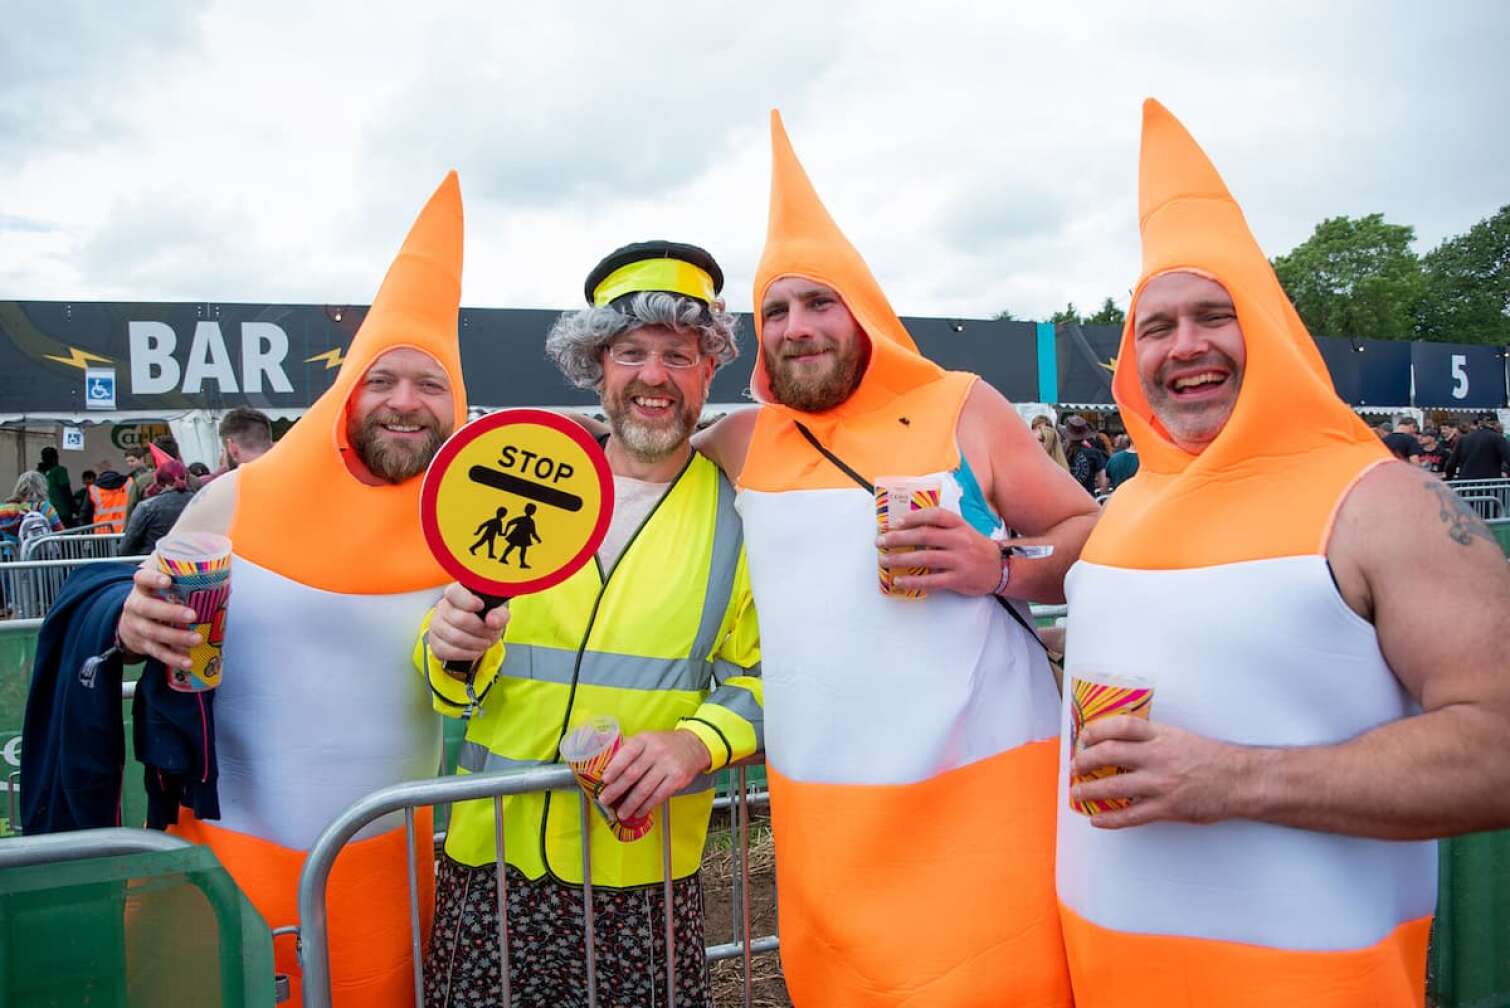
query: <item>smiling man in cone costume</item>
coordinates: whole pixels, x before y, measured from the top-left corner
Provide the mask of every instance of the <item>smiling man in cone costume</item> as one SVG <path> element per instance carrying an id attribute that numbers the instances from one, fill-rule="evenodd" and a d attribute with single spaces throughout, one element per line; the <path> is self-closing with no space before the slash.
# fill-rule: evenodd
<path id="1" fill-rule="evenodd" d="M 1126 324 L 1113 389 L 1141 457 L 1140 473 L 1117 491 L 1067 582 L 1071 613 L 1067 678 L 1079 669 L 1137 674 L 1153 680 L 1152 719 L 1110 718 L 1083 728 L 1073 770 L 1123 767 L 1127 773 L 1073 785 L 1069 797 L 1133 803 L 1088 817 L 1061 808 L 1057 885 L 1078 1006 L 1170 1007 L 1291 1005 L 1360 1008 L 1422 1004 L 1426 945 L 1436 896 L 1436 837 L 1510 824 L 1510 667 L 1500 644 L 1510 609 L 1510 574 L 1492 535 L 1438 480 L 1392 458 L 1332 389 L 1324 363 L 1218 174 L 1179 122 L 1152 100 L 1145 103 L 1140 188 L 1143 271 Z"/>
<path id="2" fill-rule="evenodd" d="M 224 681 L 215 694 L 220 820 L 202 823 L 181 810 L 177 833 L 210 846 L 272 927 L 297 923 L 296 883 L 308 850 L 322 829 L 355 800 L 385 785 L 434 775 L 442 740 L 426 683 L 408 665 L 412 628 L 434 603 L 448 579 L 425 545 L 418 520 L 421 473 L 447 434 L 466 419 L 457 330 L 462 260 L 462 206 L 456 175 L 451 173 L 423 209 L 386 277 L 331 387 L 269 453 L 213 482 L 187 509 L 174 531 L 216 531 L 232 539 L 232 590 L 225 633 Z M 328 889 L 331 973 L 335 1004 L 364 1008 L 413 1003 L 403 820 L 388 816 L 362 830 L 336 861 Z M 118 637 L 129 651 L 184 666 L 194 636 L 182 629 L 188 611 L 153 597 L 167 578 L 144 567 L 119 623 Z M 429 917 L 433 882 L 430 811 L 423 808 L 415 818 L 422 918 Z M 301 997 L 293 942 L 283 938 L 276 949 L 277 969 L 292 974 L 294 1003 Z M 289 520 L 289 494 L 320 502 L 319 512 L 337 520 Z"/>
<path id="3" fill-rule="evenodd" d="M 773 174 L 769 234 L 754 286 L 759 353 L 752 384 L 762 408 L 732 415 L 706 432 L 700 443 L 735 478 L 761 629 L 773 819 L 777 841 L 783 971 L 798 1006 L 1060 1006 L 1069 1004 L 1068 980 L 1052 891 L 1055 684 L 1043 648 L 992 594 L 1018 600 L 1062 598 L 1062 578 L 1094 521 L 1095 506 L 1064 471 L 1053 465 L 1005 399 L 974 375 L 946 371 L 921 356 L 866 266 L 823 208 L 773 113 Z M 885 598 L 878 590 L 875 498 L 865 484 L 886 475 L 937 476 L 943 506 L 918 512 L 887 544 L 925 547 L 905 560 L 932 573 L 895 577 L 898 587 L 927 589 L 926 599 Z M 1056 546 L 1053 557 L 1007 563 L 997 541 L 1007 527 Z"/>

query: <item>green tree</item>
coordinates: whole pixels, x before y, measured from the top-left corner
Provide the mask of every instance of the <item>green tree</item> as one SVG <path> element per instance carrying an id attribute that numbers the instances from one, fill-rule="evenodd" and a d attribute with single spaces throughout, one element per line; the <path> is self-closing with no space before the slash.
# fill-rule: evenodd
<path id="1" fill-rule="evenodd" d="M 1119 307 L 1111 297 L 1107 297 L 1098 311 L 1084 320 L 1086 324 L 1121 326 L 1125 324 L 1126 318 L 1125 312 Z"/>
<path id="2" fill-rule="evenodd" d="M 1342 216 L 1321 221 L 1310 238 L 1285 255 L 1278 256 L 1272 263 L 1283 287 L 1312 334 L 1347 338 L 1412 339 L 1424 285 L 1420 260 L 1410 247 L 1414 237 L 1413 227 L 1386 223 L 1380 213 L 1355 219 Z"/>
<path id="3" fill-rule="evenodd" d="M 1448 239 L 1424 257 L 1424 293 L 1420 303 L 1417 331 L 1419 338 L 1462 343 L 1510 344 L 1510 204 L 1476 224 L 1465 234 Z"/>
<path id="4" fill-rule="evenodd" d="M 1018 321 L 1017 317 L 1010 309 L 1004 309 L 993 315 L 993 320 L 1000 321 Z"/>
<path id="5" fill-rule="evenodd" d="M 1056 311 L 1051 317 L 1050 322 L 1056 325 L 1068 323 L 1074 323 L 1079 324 L 1085 321 L 1079 314 L 1073 302 L 1068 302 L 1065 309 Z"/>

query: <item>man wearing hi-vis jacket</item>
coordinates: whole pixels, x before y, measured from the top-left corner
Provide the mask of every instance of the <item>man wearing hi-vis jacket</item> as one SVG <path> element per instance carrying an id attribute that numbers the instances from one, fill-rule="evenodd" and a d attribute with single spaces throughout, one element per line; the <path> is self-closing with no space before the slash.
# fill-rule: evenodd
<path id="1" fill-rule="evenodd" d="M 575 385 L 598 390 L 611 428 L 604 447 L 615 482 L 613 515 L 597 558 L 560 584 L 484 614 L 482 601 L 457 584 L 448 588 L 415 649 L 416 662 L 429 673 L 437 709 L 454 717 L 468 708 L 464 685 L 445 672 L 443 661 L 481 658 L 473 686 L 482 701 L 469 721 L 459 768 L 471 773 L 551 764 L 564 733 L 589 716 L 613 715 L 626 739 L 605 772 L 601 800 L 627 821 L 656 812 L 653 829 L 633 841 L 619 841 L 596 815 L 589 822 L 598 1004 L 627 1008 L 666 1003 L 661 802 L 670 800 L 677 1005 L 709 1005 L 699 874 L 713 794 L 712 772 L 763 749 L 762 689 L 757 628 L 732 486 L 718 468 L 689 444 L 716 369 L 735 357 L 734 317 L 722 311 L 720 268 L 703 249 L 681 243 L 645 242 L 617 250 L 591 271 L 585 291 L 589 307 L 561 317 L 547 339 L 546 350 Z M 575 791 L 505 797 L 504 830 L 513 1004 L 543 1008 L 586 1002 L 581 820 Z M 431 1008 L 500 1004 L 494 807 L 488 800 L 456 803 L 438 869 L 436 914 L 426 970 L 426 1002 Z"/>

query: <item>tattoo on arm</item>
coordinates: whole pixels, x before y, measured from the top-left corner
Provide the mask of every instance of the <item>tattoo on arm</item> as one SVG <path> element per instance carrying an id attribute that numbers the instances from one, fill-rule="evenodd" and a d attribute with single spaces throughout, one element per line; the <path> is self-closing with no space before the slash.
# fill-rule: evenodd
<path id="1" fill-rule="evenodd" d="M 1439 506 L 1439 518 L 1448 525 L 1447 533 L 1454 542 L 1464 546 L 1470 545 L 1474 537 L 1478 537 L 1498 546 L 1497 540 L 1488 527 L 1467 502 L 1461 499 L 1454 490 L 1434 478 L 1424 484 L 1437 498 Z"/>

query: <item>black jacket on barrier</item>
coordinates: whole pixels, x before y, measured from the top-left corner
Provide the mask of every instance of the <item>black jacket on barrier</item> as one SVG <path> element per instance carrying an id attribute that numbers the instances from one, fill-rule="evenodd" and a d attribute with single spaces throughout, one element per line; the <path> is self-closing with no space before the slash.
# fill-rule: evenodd
<path id="1" fill-rule="evenodd" d="M 40 629 L 24 720 L 21 769 L 21 825 L 25 835 L 119 825 L 124 744 L 121 698 L 122 664 L 117 654 L 99 658 L 111 649 L 118 617 L 131 586 L 133 567 L 111 564 L 83 566 L 68 579 Z"/>
<path id="2" fill-rule="evenodd" d="M 121 825 L 121 795 L 124 766 L 124 732 L 121 701 L 122 661 L 113 647 L 115 631 L 135 567 L 102 563 L 81 567 L 71 575 L 48 613 L 40 630 L 23 730 L 21 778 L 22 829 L 26 835 Z M 176 820 L 180 802 L 201 818 L 219 817 L 214 750 L 213 694 L 180 693 L 168 687 L 162 663 L 148 661 L 133 702 L 133 738 L 138 760 L 145 764 L 149 827 L 161 828 Z"/>

